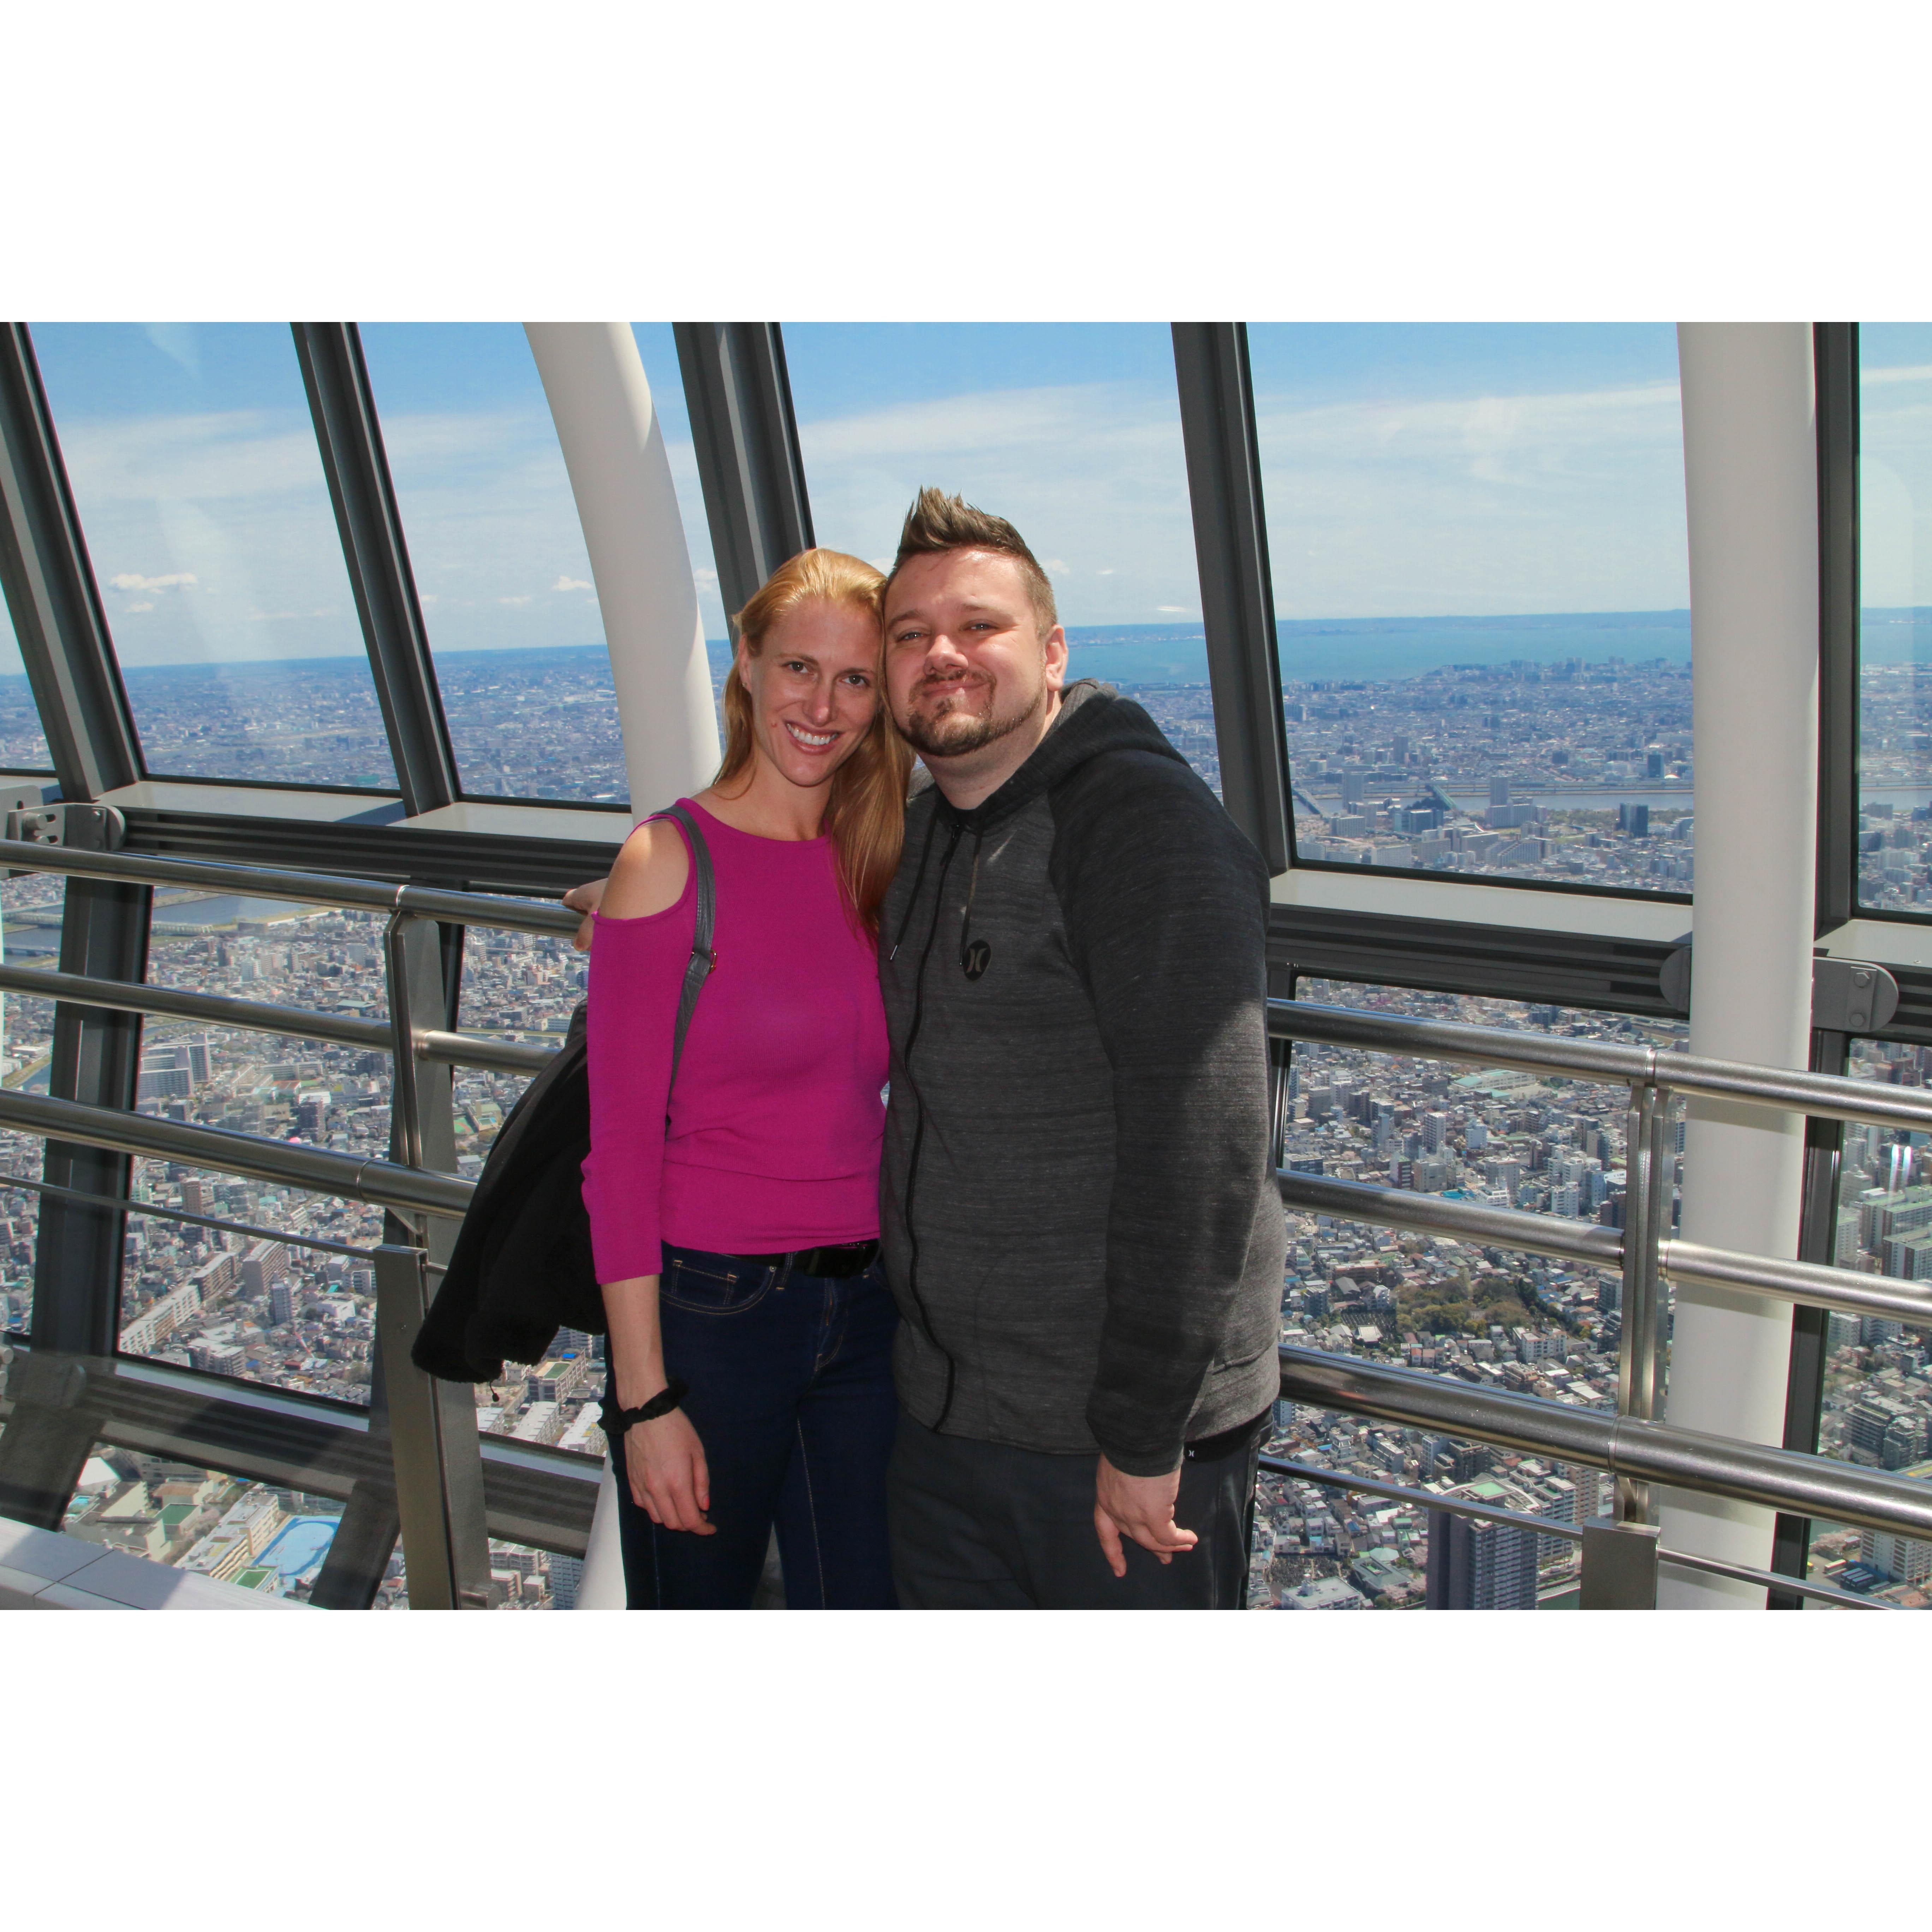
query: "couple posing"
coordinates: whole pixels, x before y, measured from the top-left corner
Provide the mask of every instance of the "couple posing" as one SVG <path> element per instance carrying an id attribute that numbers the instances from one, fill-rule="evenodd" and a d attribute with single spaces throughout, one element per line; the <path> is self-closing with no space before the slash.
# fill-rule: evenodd
<path id="1" fill-rule="evenodd" d="M 746 605 L 724 701 L 728 740 L 718 778 L 682 807 L 699 826 L 716 880 L 714 960 L 674 1067 L 675 1024 L 697 927 L 700 880 L 682 829 L 667 817 L 638 826 L 605 885 L 570 896 L 592 921 L 588 1016 L 592 1141 L 584 1186 L 609 1325 L 607 1424 L 616 1462 L 628 1599 L 632 1607 L 747 1607 L 776 1525 L 789 1608 L 1240 1608 L 1258 1440 L 1273 1398 L 1285 1226 L 1268 1154 L 1264 868 L 1257 854 L 1141 707 L 1090 680 L 1066 686 L 1067 647 L 1046 574 L 1010 524 L 927 489 L 908 515 L 892 574 L 824 549 L 795 556 Z M 905 806 L 914 751 L 933 781 Z"/>

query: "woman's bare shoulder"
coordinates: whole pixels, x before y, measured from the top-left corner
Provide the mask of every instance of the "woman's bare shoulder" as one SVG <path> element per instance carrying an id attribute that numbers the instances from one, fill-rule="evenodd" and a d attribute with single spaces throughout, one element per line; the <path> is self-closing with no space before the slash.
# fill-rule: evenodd
<path id="1" fill-rule="evenodd" d="M 646 917 L 668 910 L 682 896 L 691 863 L 683 838 L 674 821 L 660 820 L 641 822 L 627 838 L 612 872 L 599 910 L 600 916 L 622 919 Z"/>

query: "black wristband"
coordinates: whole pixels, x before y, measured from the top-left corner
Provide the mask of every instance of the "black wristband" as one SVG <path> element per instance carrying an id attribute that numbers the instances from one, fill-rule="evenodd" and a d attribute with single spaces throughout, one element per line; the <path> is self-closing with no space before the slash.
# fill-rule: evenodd
<path id="1" fill-rule="evenodd" d="M 626 1410 L 619 1406 L 614 1390 L 606 1389 L 600 1405 L 602 1426 L 608 1439 L 614 1442 L 632 1425 L 659 1418 L 678 1408 L 689 1392 L 686 1383 L 673 1378 L 661 1392 L 642 1406 Z"/>

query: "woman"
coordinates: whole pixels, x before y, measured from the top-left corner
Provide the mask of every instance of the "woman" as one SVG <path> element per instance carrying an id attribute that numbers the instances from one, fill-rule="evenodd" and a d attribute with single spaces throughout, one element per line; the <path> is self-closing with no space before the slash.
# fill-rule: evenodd
<path id="1" fill-rule="evenodd" d="M 588 1016 L 592 1150 L 584 1168 L 597 1270 L 608 1314 L 611 1405 L 642 1418 L 613 1424 L 628 1598 L 631 1607 L 748 1608 L 776 1523 L 790 1607 L 891 1607 L 883 1485 L 896 1418 L 890 1360 L 896 1312 L 874 1262 L 886 1042 L 876 973 L 876 916 L 898 856 L 910 756 L 891 726 L 880 690 L 879 572 L 855 557 L 818 548 L 785 563 L 739 614 L 740 647 L 724 691 L 727 748 L 716 779 L 684 806 L 699 824 L 716 876 L 716 954 L 671 1081 L 673 1028 L 697 916 L 692 856 L 674 820 L 645 821 L 631 834 L 602 896 L 591 946 Z"/>

